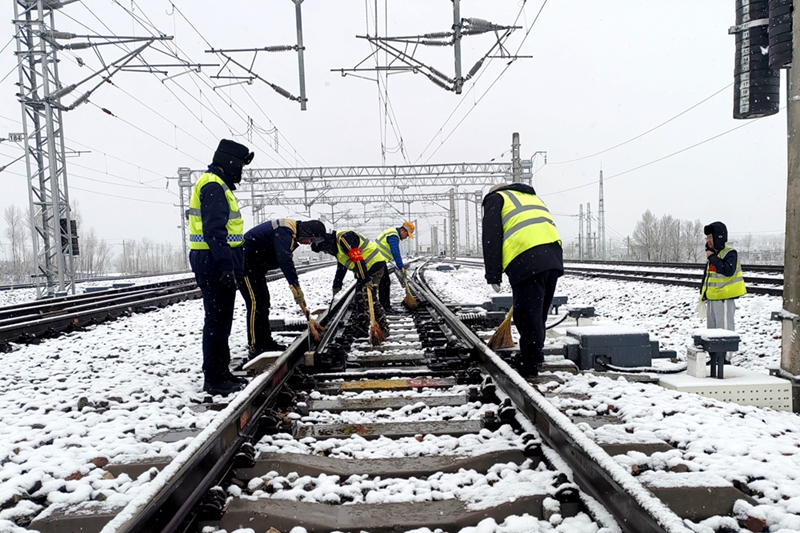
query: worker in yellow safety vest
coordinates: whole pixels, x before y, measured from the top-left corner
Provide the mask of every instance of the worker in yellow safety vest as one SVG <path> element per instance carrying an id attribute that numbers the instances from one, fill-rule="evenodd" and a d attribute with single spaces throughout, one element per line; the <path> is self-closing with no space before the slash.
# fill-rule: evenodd
<path id="1" fill-rule="evenodd" d="M 405 266 L 399 246 L 400 241 L 409 238 L 413 238 L 413 233 L 415 230 L 415 226 L 411 221 L 406 221 L 399 227 L 395 227 L 389 228 L 380 233 L 376 239 L 376 243 L 387 262 L 393 260 L 396 266 L 405 276 Z M 387 313 L 393 313 L 390 297 L 391 282 L 388 270 L 385 270 L 382 276 L 378 290 L 379 299 L 382 306 Z"/>
<path id="2" fill-rule="evenodd" d="M 707 301 L 706 314 L 708 328 L 714 328 L 734 330 L 735 299 L 747 293 L 737 252 L 734 248 L 727 245 L 728 235 L 727 226 L 723 223 L 718 221 L 705 226 L 707 263 L 706 270 L 701 290 L 701 298 Z"/>
<path id="3" fill-rule="evenodd" d="M 203 332 L 203 367 L 204 379 L 203 390 L 208 393 L 225 395 L 242 389 L 247 382 L 245 378 L 234 376 L 230 371 L 230 353 L 228 342 L 231 329 L 237 286 L 243 278 L 243 222 L 236 197 L 233 192 L 241 180 L 243 166 L 251 162 L 254 154 L 245 146 L 230 140 L 222 139 L 214 155 L 212 163 L 195 184 L 191 195 L 188 213 L 189 227 L 190 264 L 202 293 L 205 313 Z"/>
<path id="4" fill-rule="evenodd" d="M 377 289 L 385 270 L 386 260 L 377 245 L 362 235 L 354 231 L 334 231 L 325 235 L 321 241 L 311 245 L 311 249 L 315 252 L 324 252 L 337 258 L 338 264 L 333 283 L 333 297 L 341 291 L 345 274 L 348 270 L 352 271 L 356 279 L 355 312 L 355 329 L 354 333 L 356 337 L 364 337 L 368 335 L 370 326 L 370 321 L 367 292 L 371 290 L 375 317 L 385 336 L 389 336 L 389 325 L 384 310 L 377 297 Z"/>
<path id="5" fill-rule="evenodd" d="M 531 186 L 519 183 L 506 183 L 493 186 L 483 200 L 482 240 L 486 280 L 496 292 L 500 292 L 503 272 L 508 276 L 513 296 L 513 318 L 520 337 L 519 345 L 520 351 L 516 364 L 521 375 L 527 377 L 536 376 L 543 361 L 543 350 L 545 335 L 545 323 L 554 294 L 558 278 L 563 274 L 563 257 L 562 244 L 553 218 L 545 204 L 537 195 Z"/>

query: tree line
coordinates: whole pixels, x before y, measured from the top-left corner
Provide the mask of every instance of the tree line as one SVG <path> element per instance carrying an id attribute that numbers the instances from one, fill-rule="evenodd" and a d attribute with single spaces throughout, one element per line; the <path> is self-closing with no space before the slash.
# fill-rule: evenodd
<path id="1" fill-rule="evenodd" d="M 166 243 L 157 243 L 149 239 L 123 241 L 122 249 L 116 253 L 113 248 L 106 240 L 99 237 L 93 228 L 84 229 L 79 211 L 75 205 L 70 212 L 77 223 L 79 243 L 79 254 L 73 257 L 77 279 L 89 279 L 112 274 L 153 274 L 186 270 L 182 248 Z M 2 254 L 0 261 L 0 283 L 6 284 L 17 283 L 27 283 L 31 281 L 30 275 L 36 270 L 33 255 L 31 224 L 31 218 L 27 210 L 12 205 L 4 208 L 3 217 L 5 228 L 3 234 L 5 238 L 0 247 Z"/>
<path id="2" fill-rule="evenodd" d="M 623 238 L 613 239 L 606 244 L 606 260 L 625 260 L 649 262 L 703 263 L 706 259 L 705 248 L 704 223 L 697 219 L 693 221 L 678 219 L 668 214 L 658 217 L 648 209 L 637 222 L 632 235 Z M 729 244 L 737 249 L 742 263 L 749 264 L 783 264 L 784 238 L 783 234 L 759 235 L 748 234 L 741 237 L 729 236 Z M 572 259 L 578 259 L 578 247 L 574 244 L 565 246 L 565 257 Z M 595 244 L 588 247 L 589 253 L 584 252 L 584 259 L 601 259 L 595 251 L 603 248 Z"/>

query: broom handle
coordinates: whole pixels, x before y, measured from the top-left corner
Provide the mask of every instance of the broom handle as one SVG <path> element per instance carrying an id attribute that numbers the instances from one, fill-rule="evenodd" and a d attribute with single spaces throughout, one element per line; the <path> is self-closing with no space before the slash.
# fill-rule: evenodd
<path id="1" fill-rule="evenodd" d="M 371 327 L 377 324 L 374 311 L 373 304 L 372 291 L 367 287 L 365 287 L 367 293 L 368 305 Z"/>
<path id="2" fill-rule="evenodd" d="M 514 310 L 513 304 L 510 308 L 505 320 L 509 321 L 512 319 L 513 315 L 513 308 Z"/>
<path id="3" fill-rule="evenodd" d="M 411 294 L 410 288 L 408 283 L 407 278 L 405 271 L 404 272 L 403 270 L 402 275 L 404 281 L 407 294 Z"/>

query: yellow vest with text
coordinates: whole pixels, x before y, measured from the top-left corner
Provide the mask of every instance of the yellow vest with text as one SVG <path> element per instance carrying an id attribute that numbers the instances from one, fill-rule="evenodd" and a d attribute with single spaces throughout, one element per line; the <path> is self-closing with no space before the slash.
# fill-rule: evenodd
<path id="1" fill-rule="evenodd" d="M 361 235 L 356 233 L 360 239 L 359 246 L 363 256 L 368 270 L 375 264 L 384 260 L 383 256 L 377 245 L 373 242 Z M 354 270 L 355 264 L 345 252 L 344 253 L 339 245 L 339 239 L 342 234 L 347 233 L 344 231 L 336 231 L 337 257 L 338 262 L 350 270 Z"/>
<path id="2" fill-rule="evenodd" d="M 498 192 L 504 199 L 503 207 L 501 212 L 503 229 L 503 237 L 502 260 L 504 271 L 515 258 L 524 252 L 537 246 L 553 243 L 561 244 L 560 237 L 550 212 L 538 196 L 511 190 L 503 190 Z"/>
<path id="3" fill-rule="evenodd" d="M 242 246 L 244 239 L 244 225 L 236 198 L 230 189 L 221 178 L 211 172 L 205 172 L 194 186 L 189 205 L 189 237 L 191 250 L 209 250 L 209 246 L 204 238 L 200 196 L 202 188 L 208 183 L 217 183 L 223 188 L 229 207 L 228 221 L 226 225 L 227 235 L 227 242 L 231 248 Z"/>
<path id="4" fill-rule="evenodd" d="M 741 269 L 740 263 L 737 256 L 736 270 L 733 275 L 729 277 L 718 273 L 710 271 L 710 264 L 706 264 L 706 274 L 704 278 L 703 294 L 705 298 L 710 301 L 726 300 L 743 296 L 747 292 Z M 734 249 L 726 246 L 716 254 L 721 259 Z"/>
<path id="5" fill-rule="evenodd" d="M 387 261 L 394 261 L 394 257 L 392 253 L 391 248 L 388 242 L 388 237 L 395 236 L 400 239 L 399 232 L 397 228 L 390 228 L 380 233 L 376 240 L 376 243 L 382 254 Z"/>

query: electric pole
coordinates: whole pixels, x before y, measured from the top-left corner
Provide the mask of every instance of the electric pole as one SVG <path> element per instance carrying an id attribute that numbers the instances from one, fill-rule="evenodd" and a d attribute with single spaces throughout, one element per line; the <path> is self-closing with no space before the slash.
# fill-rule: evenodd
<path id="1" fill-rule="evenodd" d="M 449 214 L 450 224 L 450 255 L 451 259 L 456 259 L 458 242 L 457 237 L 457 217 L 456 213 L 455 190 L 450 188 L 450 210 Z"/>
<path id="2" fill-rule="evenodd" d="M 78 254 L 77 228 L 70 211 L 64 132 L 63 112 L 72 110 L 89 100 L 90 95 L 156 40 L 166 40 L 172 37 L 147 38 L 82 35 L 57 31 L 55 27 L 55 11 L 76 0 L 33 0 L 25 2 L 14 0 L 14 20 L 19 79 L 18 97 L 21 104 L 23 134 L 28 185 L 33 249 L 36 272 L 31 275 L 39 297 L 52 296 L 57 292 L 75 292 L 75 272 L 73 256 Z M 144 43 L 114 62 L 107 62 L 100 56 L 104 67 L 76 83 L 63 85 L 58 72 L 59 63 L 58 52 L 62 50 L 80 50 L 92 48 L 99 56 L 98 44 L 137 42 Z M 62 101 L 79 87 L 92 80 L 96 84 L 69 104 Z M 86 39 L 82 42 L 60 44 L 76 38 Z"/>
<path id="3" fill-rule="evenodd" d="M 520 140 L 518 131 L 512 134 L 512 183 L 520 183 L 521 181 L 522 170 L 520 156 Z"/>
<path id="4" fill-rule="evenodd" d="M 599 186 L 598 222 L 598 245 L 599 243 L 598 252 L 598 258 L 602 260 L 606 260 L 606 249 L 605 251 L 606 244 L 605 221 L 604 202 L 603 179 L 603 171 L 600 169 Z"/>

